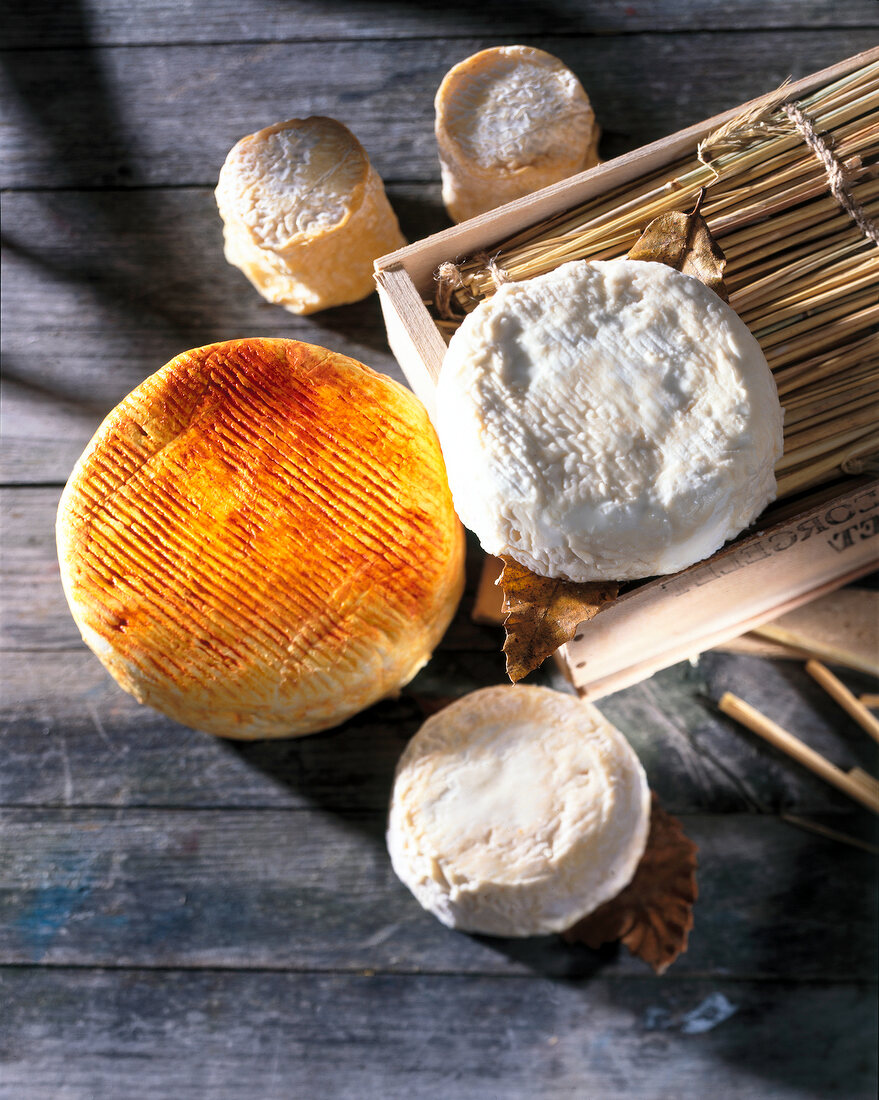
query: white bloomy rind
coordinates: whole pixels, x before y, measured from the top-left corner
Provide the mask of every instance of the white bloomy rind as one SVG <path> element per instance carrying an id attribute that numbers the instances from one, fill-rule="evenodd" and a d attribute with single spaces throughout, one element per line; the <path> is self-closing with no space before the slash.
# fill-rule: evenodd
<path id="1" fill-rule="evenodd" d="M 633 579 L 675 572 L 707 557 L 749 525 L 776 496 L 775 465 L 782 452 L 782 419 L 775 383 L 759 345 L 736 313 L 701 282 L 659 263 L 615 260 L 569 263 L 535 279 L 505 285 L 467 317 L 451 340 L 437 388 L 437 424 L 457 512 L 489 553 L 508 555 L 540 575 L 580 581 Z"/>
<path id="2" fill-rule="evenodd" d="M 395 872 L 423 906 L 447 926 L 473 932 L 514 937 L 560 932 L 620 892 L 631 879 L 644 851 L 649 830 L 650 796 L 645 773 L 629 743 L 592 705 L 546 688 L 505 685 L 470 693 L 428 720 L 410 742 L 397 767 L 386 840 Z"/>

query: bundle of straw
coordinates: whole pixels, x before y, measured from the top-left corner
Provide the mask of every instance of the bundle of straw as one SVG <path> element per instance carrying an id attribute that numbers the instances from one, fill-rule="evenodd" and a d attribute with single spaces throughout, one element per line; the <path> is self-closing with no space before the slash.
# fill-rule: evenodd
<path id="1" fill-rule="evenodd" d="M 879 387 L 879 60 L 793 103 L 785 103 L 785 88 L 708 136 L 690 157 L 521 233 L 502 244 L 489 260 L 484 254 L 454 267 L 451 296 L 447 278 L 439 326 L 447 334 L 503 281 L 531 278 L 573 259 L 609 259 L 626 255 L 649 221 L 665 211 L 692 209 L 702 195 L 700 210 L 727 258 L 725 277 L 731 303 L 759 341 L 775 376 L 785 413 L 785 451 L 777 467 L 779 497 L 787 496 L 847 473 L 874 470 L 879 452 L 879 424 L 876 416 Z"/>

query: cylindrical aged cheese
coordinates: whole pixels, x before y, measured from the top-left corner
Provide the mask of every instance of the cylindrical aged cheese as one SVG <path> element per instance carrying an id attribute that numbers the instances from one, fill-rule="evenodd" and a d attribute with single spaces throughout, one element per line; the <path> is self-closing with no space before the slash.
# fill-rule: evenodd
<path id="1" fill-rule="evenodd" d="M 373 260 L 406 244 L 379 177 L 358 139 L 342 124 L 327 117 L 283 121 L 241 139 L 229 153 L 220 173 L 215 197 L 224 223 L 225 258 L 243 272 L 263 297 L 299 315 L 363 299 L 374 290 Z"/>
<path id="2" fill-rule="evenodd" d="M 452 617 L 463 587 L 463 535 L 453 509 L 438 443 L 422 404 L 402 386 L 347 357 L 290 340 L 245 339 L 184 352 L 139 386 L 108 415 L 77 464 L 61 497 L 57 521 L 58 552 L 65 594 L 84 639 L 124 689 L 182 723 L 222 736 L 245 739 L 299 735 L 331 727 L 405 684 L 427 660 Z"/>
<path id="3" fill-rule="evenodd" d="M 442 171 L 443 199 L 452 220 L 459 222 L 550 185 L 596 164 L 598 131 L 588 97 L 575 75 L 557 58 L 541 50 L 524 46 L 505 46 L 483 50 L 455 65 L 445 76 L 435 98 L 436 117 L 435 128 Z"/>

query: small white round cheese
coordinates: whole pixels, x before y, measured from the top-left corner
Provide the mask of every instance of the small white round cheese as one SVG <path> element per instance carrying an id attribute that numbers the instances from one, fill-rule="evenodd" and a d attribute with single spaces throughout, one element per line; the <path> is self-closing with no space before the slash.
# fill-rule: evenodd
<path id="1" fill-rule="evenodd" d="M 437 388 L 437 425 L 457 512 L 490 554 L 507 555 L 538 574 L 578 581 L 635 579 L 675 572 L 707 557 L 750 524 L 776 495 L 774 467 L 782 452 L 782 414 L 774 381 L 759 345 L 736 313 L 701 282 L 659 263 L 617 260 L 602 262 L 575 261 L 528 281 L 507 284 L 466 318 L 451 340 Z"/>
<path id="2" fill-rule="evenodd" d="M 395 872 L 423 906 L 448 926 L 472 932 L 517 937 L 562 931 L 621 891 L 631 879 L 642 856 L 649 831 L 650 793 L 642 766 L 626 739 L 590 704 L 545 688 L 505 685 L 472 692 L 427 720 L 406 748 L 397 768 L 386 840 Z"/>

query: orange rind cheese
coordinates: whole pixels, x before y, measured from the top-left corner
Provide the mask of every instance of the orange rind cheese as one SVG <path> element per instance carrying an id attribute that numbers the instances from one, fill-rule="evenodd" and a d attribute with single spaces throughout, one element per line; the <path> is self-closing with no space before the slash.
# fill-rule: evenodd
<path id="1" fill-rule="evenodd" d="M 217 344 L 181 354 L 139 386 L 108 415 L 76 465 L 60 501 L 57 522 L 58 552 L 65 594 L 83 638 L 125 690 L 180 722 L 225 737 L 248 739 L 300 735 L 334 726 L 407 683 L 429 658 L 454 613 L 463 585 L 463 532 L 453 510 L 438 442 L 421 403 L 402 386 L 347 357 L 290 340 L 249 339 Z"/>

